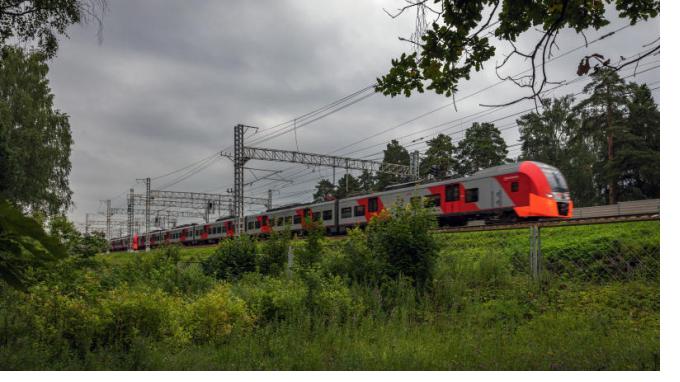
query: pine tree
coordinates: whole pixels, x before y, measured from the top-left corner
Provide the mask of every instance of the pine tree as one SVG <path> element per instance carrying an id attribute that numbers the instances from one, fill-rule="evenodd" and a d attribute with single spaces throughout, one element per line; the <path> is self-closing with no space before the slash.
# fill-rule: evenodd
<path id="1" fill-rule="evenodd" d="M 408 166 L 410 162 L 410 156 L 407 150 L 396 140 L 392 140 L 387 146 L 384 152 L 383 163 L 398 164 Z M 400 183 L 406 181 L 406 178 L 402 178 L 392 174 L 379 172 L 377 176 L 376 189 L 377 191 L 384 190 L 389 184 Z"/>
<path id="2" fill-rule="evenodd" d="M 338 186 L 335 194 L 336 198 L 343 198 L 348 196 L 361 190 L 361 186 L 359 182 L 355 177 L 350 174 L 346 174 L 341 178 L 340 178 L 338 182 Z"/>
<path id="3" fill-rule="evenodd" d="M 484 123 L 480 124 L 476 122 L 465 132 L 465 138 L 461 140 L 455 149 L 455 156 L 457 160 L 456 172 L 460 175 L 470 175 L 482 169 L 502 164 L 506 162 L 507 152 L 507 146 L 498 129 L 491 123 Z"/>
<path id="4" fill-rule="evenodd" d="M 323 179 L 319 181 L 316 187 L 316 190 L 313 196 L 315 202 L 320 202 L 333 199 L 335 198 L 335 188 L 334 184 L 327 179 Z"/>
<path id="5" fill-rule="evenodd" d="M 584 123 L 583 132 L 593 137 L 598 148 L 598 160 L 596 164 L 596 180 L 600 183 L 601 187 L 605 187 L 608 195 L 607 199 L 609 204 L 617 203 L 618 193 L 617 187 L 620 179 L 620 174 L 615 167 L 615 161 L 616 157 L 615 148 L 620 135 L 626 127 L 625 115 L 627 100 L 628 87 L 615 71 L 608 69 L 601 69 L 591 75 L 592 81 L 584 89 L 584 93 L 589 94 L 589 97 L 577 105 L 576 109 L 582 111 Z"/>
<path id="6" fill-rule="evenodd" d="M 420 165 L 420 176 L 423 177 L 429 175 L 437 179 L 441 179 L 451 174 L 456 166 L 455 159 L 453 158 L 454 148 L 455 148 L 450 136 L 443 134 L 439 134 L 438 136 L 428 141 L 428 148 Z"/>
<path id="7" fill-rule="evenodd" d="M 625 122 L 625 128 L 621 134 L 616 147 L 617 155 L 614 161 L 614 167 L 619 174 L 619 200 L 635 200 L 645 198 L 659 198 L 660 191 L 660 113 L 647 85 L 628 84 L 630 98 L 627 104 L 628 116 Z"/>

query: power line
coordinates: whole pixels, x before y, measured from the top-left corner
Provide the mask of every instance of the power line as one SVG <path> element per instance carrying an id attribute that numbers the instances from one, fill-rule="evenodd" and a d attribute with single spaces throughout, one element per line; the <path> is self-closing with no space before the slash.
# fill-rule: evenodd
<path id="1" fill-rule="evenodd" d="M 356 144 L 378 136 L 419 119 L 444 109 L 451 105 L 448 103 L 439 107 L 422 114 L 412 119 L 372 135 L 335 150 L 331 153 L 336 153 L 341 150 L 351 147 Z M 629 23 L 615 30 L 602 35 L 597 39 L 591 42 L 583 44 L 559 55 L 553 57 L 547 60 L 546 63 L 554 61 L 571 54 L 583 48 L 599 42 L 610 37 L 623 30 L 631 26 Z M 495 87 L 505 82 L 506 81 L 501 80 L 466 96 L 459 100 L 459 102 L 479 94 Z M 527 69 L 515 75 L 518 76 L 531 71 L 531 69 Z M 290 167 L 283 170 L 283 171 L 287 171 L 295 167 Z M 538 67 L 544 66 L 541 63 Z"/>

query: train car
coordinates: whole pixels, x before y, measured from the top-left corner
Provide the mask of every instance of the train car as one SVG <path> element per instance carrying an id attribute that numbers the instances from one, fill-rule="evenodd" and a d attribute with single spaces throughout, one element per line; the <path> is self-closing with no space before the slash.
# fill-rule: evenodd
<path id="1" fill-rule="evenodd" d="M 338 200 L 288 206 L 270 210 L 260 214 L 246 216 L 244 220 L 244 233 L 255 236 L 265 236 L 288 227 L 294 232 L 304 232 L 306 218 L 322 222 L 328 234 L 344 233 L 349 227 L 365 225 L 383 210 L 392 207 L 400 200 L 405 203 L 419 201 L 432 208 L 440 224 L 445 225 L 463 224 L 467 221 L 482 219 L 488 222 L 525 220 L 541 218 L 571 218 L 573 213 L 573 206 L 566 181 L 558 169 L 543 163 L 532 161 L 524 161 L 484 169 L 470 176 L 421 184 L 415 183 L 375 193 L 350 197 Z M 152 247 L 157 243 L 190 245 L 216 242 L 224 238 L 234 237 L 235 218 L 227 218 L 201 225 L 189 224 L 152 234 Z M 111 240 L 112 250 L 126 250 L 129 245 L 129 237 Z M 133 248 L 145 246 L 142 235 L 133 237 Z"/>
<path id="2" fill-rule="evenodd" d="M 512 221 L 520 219 L 533 219 L 543 217 L 557 217 L 568 218 L 572 216 L 573 206 L 564 177 L 556 168 L 539 162 L 527 161 L 498 166 L 479 171 L 471 176 L 400 188 L 367 195 L 361 195 L 340 200 L 338 206 L 339 214 L 338 231 L 343 232 L 349 227 L 366 224 L 370 219 L 384 209 L 392 207 L 397 201 L 410 202 L 418 199 L 434 209 L 435 214 L 441 224 L 462 224 L 471 219 L 484 219 L 488 221 Z"/>

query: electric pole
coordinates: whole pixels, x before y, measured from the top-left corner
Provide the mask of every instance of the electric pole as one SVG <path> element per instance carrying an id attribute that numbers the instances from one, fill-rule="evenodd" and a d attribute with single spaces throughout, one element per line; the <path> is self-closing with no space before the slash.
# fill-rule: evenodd
<path id="1" fill-rule="evenodd" d="M 111 238 L 111 200 L 109 199 L 110 200 L 106 200 L 106 237 L 110 244 Z M 111 245 L 107 246 L 107 253 L 110 253 L 110 246 Z"/>
<path id="2" fill-rule="evenodd" d="M 134 189 L 130 187 L 130 192 L 128 196 L 128 210 L 127 208 L 128 216 L 128 229 L 129 239 L 128 237 L 129 242 L 128 251 L 132 252 L 133 243 L 134 217 Z"/>

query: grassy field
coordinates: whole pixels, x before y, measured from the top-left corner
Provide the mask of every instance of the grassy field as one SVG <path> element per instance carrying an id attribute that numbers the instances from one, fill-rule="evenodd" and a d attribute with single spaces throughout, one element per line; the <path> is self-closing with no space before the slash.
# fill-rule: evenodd
<path id="1" fill-rule="evenodd" d="M 344 240 L 324 241 L 321 261 L 312 272 L 282 272 L 272 275 L 253 273 L 225 282 L 205 274 L 199 263 L 214 253 L 214 247 L 184 248 L 177 255 L 164 250 L 136 254 L 114 253 L 87 260 L 68 261 L 46 275 L 36 275 L 37 283 L 24 293 L 0 285 L 0 369 L 81 369 L 320 370 L 659 370 L 659 221 L 545 229 L 542 233 L 543 271 L 540 281 L 532 280 L 528 273 L 529 230 L 443 234 L 434 235 L 439 247 L 431 287 L 420 294 L 405 280 L 397 279 L 382 284 L 353 282 L 336 265 L 349 254 Z"/>

